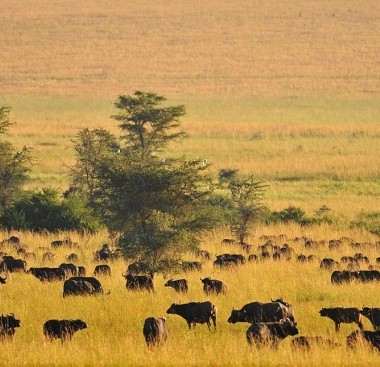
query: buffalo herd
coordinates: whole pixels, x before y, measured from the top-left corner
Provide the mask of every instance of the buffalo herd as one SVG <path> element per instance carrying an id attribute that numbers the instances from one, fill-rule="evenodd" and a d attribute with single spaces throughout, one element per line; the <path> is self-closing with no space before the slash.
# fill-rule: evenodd
<path id="1" fill-rule="evenodd" d="M 18 237 L 13 236 L 0 243 L 0 250 L 7 246 L 13 248 L 20 257 L 16 258 L 6 253 L 1 253 L 0 271 L 6 275 L 0 278 L 0 283 L 6 286 L 8 273 L 23 272 L 33 276 L 42 282 L 63 282 L 63 298 L 75 296 L 90 296 L 102 294 L 109 295 L 110 291 L 104 290 L 98 276 L 111 276 L 111 268 L 109 262 L 123 257 L 122 251 L 105 243 L 99 250 L 93 252 L 95 262 L 104 262 L 95 266 L 92 276 L 86 276 L 86 268 L 72 264 L 80 258 L 73 252 L 66 256 L 67 263 L 63 263 L 56 267 L 28 267 L 26 259 L 35 259 L 35 254 L 23 247 Z M 219 269 L 224 268 L 238 267 L 248 262 L 291 260 L 292 258 L 301 263 L 312 263 L 318 261 L 321 271 L 331 270 L 331 284 L 336 285 L 352 282 L 371 282 L 380 280 L 380 272 L 371 264 L 368 257 L 358 252 L 352 256 L 344 256 L 338 261 L 329 257 L 319 259 L 314 255 L 295 254 L 294 249 L 287 244 L 276 245 L 274 239 L 282 238 L 266 236 L 265 242 L 257 247 L 257 253 L 252 254 L 254 247 L 245 243 L 241 244 L 231 238 L 221 240 L 223 246 L 234 248 L 238 245 L 249 257 L 236 253 L 226 253 L 218 255 L 212 265 Z M 289 336 L 295 336 L 300 333 L 296 320 L 293 306 L 281 298 L 265 302 L 255 301 L 244 305 L 239 309 L 233 309 L 227 321 L 229 324 L 244 323 L 250 324 L 246 332 L 246 339 L 249 346 L 270 346 L 276 349 L 282 340 Z M 380 351 L 380 308 L 363 306 L 362 309 L 338 307 L 322 308 L 319 312 L 320 316 L 330 318 L 335 323 L 335 331 L 339 333 L 341 323 L 355 323 L 359 329 L 347 336 L 347 346 L 353 347 L 359 342 L 365 341 Z M 194 329 L 196 324 L 207 324 L 208 329 L 217 330 L 217 306 L 209 301 L 205 302 L 172 303 L 165 313 L 171 315 L 178 315 L 186 321 L 189 329 Z M 130 264 L 122 275 L 125 279 L 126 290 L 155 292 L 154 283 L 154 270 L 146 263 L 139 261 Z M 87 328 L 87 323 L 81 320 L 59 320 L 54 319 L 44 322 L 43 333 L 47 340 L 59 339 L 63 342 L 71 339 L 76 332 Z M 167 322 L 165 317 L 155 317 L 151 316 L 146 318 L 143 324 L 143 335 L 148 346 L 153 347 L 163 344 L 168 338 Z M 297 336 L 292 341 L 292 347 L 309 349 L 315 345 L 324 345 L 335 348 L 340 344 L 329 338 L 321 336 Z M 200 279 L 205 295 L 223 297 L 230 290 L 222 280 L 206 277 Z M 0 340 L 12 339 L 16 329 L 22 324 L 13 314 L 0 316 Z M 48 262 L 54 260 L 54 249 L 61 248 L 78 249 L 79 245 L 70 239 L 52 241 L 50 248 L 44 247 L 43 261 Z M 163 286 L 172 288 L 177 293 L 187 293 L 190 287 L 186 278 L 175 279 L 171 278 Z M 179 265 L 183 272 L 202 271 L 202 261 L 182 261 Z M 327 244 L 306 238 L 294 239 L 303 243 L 306 250 L 316 249 Z M 339 240 L 333 240 L 328 243 L 328 250 L 337 252 L 348 239 Z M 211 260 L 211 254 L 204 250 L 196 250 L 195 255 L 203 260 Z M 364 331 L 363 316 L 373 324 L 374 331 Z M 352 241 L 350 245 L 356 250 L 361 249 L 360 244 Z M 359 268 L 365 264 L 370 268 L 364 270 Z M 370 245 L 380 248 L 380 242 Z M 376 263 L 380 265 L 380 258 L 376 258 Z"/>

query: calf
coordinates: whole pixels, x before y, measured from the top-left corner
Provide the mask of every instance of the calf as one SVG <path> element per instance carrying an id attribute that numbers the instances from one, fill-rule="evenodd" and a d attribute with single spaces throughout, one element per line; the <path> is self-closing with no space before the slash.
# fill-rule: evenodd
<path id="1" fill-rule="evenodd" d="M 15 318 L 13 313 L 4 316 L 3 313 L 0 317 L 0 341 L 2 341 L 6 339 L 12 339 L 15 333 L 15 328 L 20 327 L 20 321 Z"/>
<path id="2" fill-rule="evenodd" d="M 166 341 L 167 337 L 166 319 L 165 317 L 161 318 L 150 317 L 144 320 L 143 333 L 148 347 L 153 347 L 161 344 Z"/>
<path id="3" fill-rule="evenodd" d="M 74 333 L 79 330 L 86 329 L 88 325 L 83 321 L 78 319 L 76 320 L 47 320 L 43 326 L 43 333 L 47 340 L 51 341 L 54 339 L 61 339 L 62 344 L 66 339 L 71 340 Z"/>
<path id="4" fill-rule="evenodd" d="M 188 283 L 186 279 L 180 279 L 176 280 L 170 279 L 165 284 L 166 287 L 172 287 L 176 292 L 181 293 L 187 293 L 188 291 Z"/>
<path id="5" fill-rule="evenodd" d="M 213 294 L 217 295 L 221 293 L 224 294 L 227 292 L 227 288 L 225 284 L 221 281 L 220 280 L 212 279 L 209 277 L 202 279 L 201 277 L 200 279 L 203 284 L 203 289 L 205 294 L 208 295 Z"/>
<path id="6" fill-rule="evenodd" d="M 358 308 L 350 308 L 336 307 L 334 308 L 322 308 L 319 312 L 321 317 L 327 317 L 333 320 L 335 324 L 335 329 L 337 333 L 340 329 L 340 323 L 356 323 L 361 330 L 363 329 L 363 325 L 361 321 L 362 319 L 360 311 Z"/>
<path id="7" fill-rule="evenodd" d="M 368 343 L 373 347 L 379 350 L 380 352 L 380 331 L 367 331 L 357 330 L 352 333 L 348 336 L 346 340 L 347 344 L 348 347 L 353 348 L 359 343 L 367 342 Z"/>
<path id="8" fill-rule="evenodd" d="M 365 307 L 363 306 L 361 311 L 360 312 L 363 316 L 367 318 L 371 321 L 372 325 L 375 330 L 379 329 L 380 325 L 380 308 L 373 308 Z"/>
<path id="9" fill-rule="evenodd" d="M 195 327 L 196 323 L 201 323 L 199 324 L 207 323 L 208 328 L 210 331 L 211 323 L 210 319 L 213 321 L 214 329 L 215 331 L 216 327 L 216 315 L 217 311 L 216 306 L 211 303 L 212 302 L 192 302 L 185 304 L 172 304 L 168 310 L 167 309 L 167 314 L 176 314 L 180 316 L 185 319 L 188 325 L 189 329 L 191 329 L 191 326 Z"/>
<path id="10" fill-rule="evenodd" d="M 279 321 L 280 322 L 254 323 L 247 329 L 246 334 L 247 342 L 251 347 L 254 343 L 257 347 L 268 345 L 266 346 L 277 347 L 280 341 L 284 339 L 288 336 L 292 336 L 299 333 L 296 323 L 287 318 Z"/>

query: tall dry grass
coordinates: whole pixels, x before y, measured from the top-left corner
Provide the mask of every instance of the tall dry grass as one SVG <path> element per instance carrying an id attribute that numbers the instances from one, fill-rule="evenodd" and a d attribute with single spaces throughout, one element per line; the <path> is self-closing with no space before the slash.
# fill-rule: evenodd
<path id="1" fill-rule="evenodd" d="M 377 283 L 334 286 L 330 283 L 330 271 L 319 270 L 319 261 L 309 264 L 298 264 L 293 257 L 291 261 L 248 263 L 236 269 L 215 269 L 211 262 L 204 262 L 202 272 L 172 275 L 178 277 L 186 277 L 189 282 L 189 294 L 177 295 L 172 288 L 163 287 L 166 281 L 161 274 L 155 277 L 155 294 L 127 291 L 121 274 L 126 268 L 128 262 L 118 261 L 111 264 L 112 278 L 100 277 L 104 289 L 111 289 L 110 296 L 62 298 L 62 282 L 43 284 L 29 274 L 11 274 L 6 285 L 1 285 L 1 313 L 13 312 L 21 321 L 21 326 L 16 332 L 13 342 L 1 343 L 2 353 L 1 365 L 13 366 L 58 365 L 120 366 L 133 365 L 197 366 L 201 365 L 224 366 L 258 365 L 321 366 L 377 365 L 380 360 L 379 354 L 363 346 L 354 351 L 346 349 L 346 336 L 356 329 L 355 324 L 342 324 L 340 333 L 335 333 L 333 321 L 319 317 L 319 311 L 322 307 L 341 306 L 345 307 L 378 306 Z M 293 304 L 301 335 L 325 335 L 335 340 L 342 345 L 335 349 L 320 347 L 307 352 L 292 350 L 290 337 L 284 340 L 278 350 L 249 348 L 245 338 L 245 332 L 249 325 L 245 323 L 232 324 L 226 323 L 232 308 L 241 308 L 244 304 L 255 301 L 267 301 L 276 297 L 281 297 Z M 294 225 L 257 229 L 256 235 L 249 240 L 255 247 L 264 242 L 258 238 L 261 234 L 271 235 L 287 234 L 287 241 L 294 248 L 296 253 L 313 253 L 320 258 L 328 256 L 339 260 L 342 255 L 352 255 L 355 250 L 345 244 L 340 251 L 330 252 L 326 245 L 318 249 L 306 250 L 303 245 L 292 240 L 299 236 L 309 236 L 316 240 L 335 239 L 350 235 L 355 241 L 372 242 L 376 239 L 367 233 L 334 231 L 327 227 L 300 228 Z M 16 233 L 29 248 L 38 254 L 38 261 L 27 266 L 42 265 L 40 246 L 48 246 L 52 240 L 69 235 L 79 243 L 80 264 L 85 265 L 90 274 L 96 265 L 92 260 L 92 252 L 108 240 L 105 233 L 92 237 L 69 233 L 55 235 L 39 235 L 21 232 Z M 206 325 L 198 325 L 189 332 L 186 322 L 179 316 L 165 314 L 168 308 L 174 301 L 187 302 L 207 300 L 213 302 L 218 308 L 217 332 L 208 332 Z M 72 341 L 62 345 L 58 340 L 51 343 L 45 341 L 42 332 L 42 323 L 51 318 L 79 318 L 87 322 L 88 328 L 75 334 Z M 159 349 L 151 351 L 146 347 L 142 332 L 143 320 L 150 316 L 166 316 L 169 335 L 167 342 Z M 239 248 L 221 245 L 221 240 L 229 233 L 218 230 L 203 239 L 202 247 L 213 254 L 241 252 Z M 210 276 L 224 281 L 229 289 L 226 296 L 204 296 L 199 277 Z M 59 265 L 71 249 L 58 249 L 53 265 Z M 361 250 L 374 262 L 379 253 L 371 248 Z M 365 328 L 371 330 L 370 322 L 364 319 Z M 195 259 L 194 255 L 188 253 L 185 259 Z M 10 233 L 3 233 L 2 238 L 8 237 Z"/>

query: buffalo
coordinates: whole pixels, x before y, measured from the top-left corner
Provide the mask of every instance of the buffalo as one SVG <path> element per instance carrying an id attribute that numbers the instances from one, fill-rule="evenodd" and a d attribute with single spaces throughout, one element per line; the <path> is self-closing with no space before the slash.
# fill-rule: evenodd
<path id="1" fill-rule="evenodd" d="M 220 280 L 212 279 L 208 277 L 203 279 L 202 278 L 200 279 L 203 284 L 203 289 L 205 294 L 208 295 L 213 294 L 217 295 L 221 293 L 224 294 L 227 292 L 227 288 L 225 284 L 221 281 Z"/>
<path id="2" fill-rule="evenodd" d="M 70 262 L 77 262 L 79 259 L 77 254 L 73 253 L 70 254 L 66 256 L 66 260 Z"/>
<path id="3" fill-rule="evenodd" d="M 365 307 L 363 306 L 361 311 L 360 312 L 363 316 L 367 318 L 371 321 L 372 325 L 375 330 L 379 329 L 380 325 L 380 308 L 375 308 Z"/>
<path id="4" fill-rule="evenodd" d="M 95 295 L 104 293 L 101 283 L 96 278 L 92 277 L 72 277 L 64 282 L 63 297 L 81 295 Z M 108 294 L 110 293 L 108 290 Z"/>
<path id="5" fill-rule="evenodd" d="M 0 341 L 7 339 L 12 339 L 15 333 L 15 328 L 21 327 L 20 326 L 20 320 L 16 319 L 13 313 L 4 316 L 3 313 L 0 317 Z"/>
<path id="6" fill-rule="evenodd" d="M 223 267 L 235 266 L 246 263 L 246 259 L 243 255 L 239 254 L 223 254 L 221 255 L 217 255 L 213 265 Z"/>
<path id="7" fill-rule="evenodd" d="M 42 257 L 42 261 L 46 262 L 50 262 L 53 261 L 55 254 L 53 254 L 53 253 L 49 251 L 49 252 L 44 253 Z"/>
<path id="8" fill-rule="evenodd" d="M 39 268 L 35 267 L 31 267 L 27 272 L 28 274 L 32 274 L 34 276 L 42 282 L 61 281 L 65 280 L 66 279 L 66 275 L 64 269 L 60 268 L 56 268 L 42 267 Z"/>
<path id="9" fill-rule="evenodd" d="M 340 267 L 340 263 L 334 260 L 335 259 L 327 258 L 323 258 L 320 264 L 320 268 L 323 269 L 327 269 L 338 268 Z"/>
<path id="10" fill-rule="evenodd" d="M 118 259 L 122 257 L 123 255 L 121 249 L 114 249 L 108 244 L 104 244 L 101 249 L 94 252 L 94 260 L 97 261 L 110 261 Z"/>
<path id="11" fill-rule="evenodd" d="M 192 302 L 185 304 L 172 304 L 167 311 L 167 314 L 175 314 L 180 316 L 185 319 L 190 330 L 193 324 L 193 328 L 198 323 L 202 324 L 207 323 L 208 328 L 210 331 L 211 323 L 210 319 L 213 322 L 214 330 L 216 329 L 216 320 L 217 310 L 215 305 L 210 302 L 206 301 L 207 302 Z"/>
<path id="12" fill-rule="evenodd" d="M 66 238 L 62 240 L 55 240 L 51 242 L 51 247 L 53 248 L 70 247 L 68 248 L 76 247 L 77 245 L 77 243 L 73 242 L 70 238 Z"/>
<path id="13" fill-rule="evenodd" d="M 202 263 L 198 261 L 183 261 L 182 264 L 182 270 L 186 272 L 191 271 L 201 271 L 202 269 Z"/>
<path id="14" fill-rule="evenodd" d="M 60 268 L 64 271 L 66 279 L 67 279 L 74 276 L 78 276 L 78 268 L 74 264 L 68 263 L 63 263 L 59 265 L 59 269 Z"/>
<path id="15" fill-rule="evenodd" d="M 277 322 L 272 322 L 254 323 L 247 329 L 246 334 L 247 341 L 250 346 L 254 344 L 259 347 L 266 346 L 277 347 L 280 341 L 284 339 L 288 336 L 293 336 L 299 333 L 296 323 L 287 318 L 288 319 L 283 319 Z"/>
<path id="16" fill-rule="evenodd" d="M 245 305 L 242 309 L 238 310 L 232 310 L 230 317 L 228 319 L 228 323 L 246 322 L 250 323 L 271 322 L 276 322 L 281 320 L 285 318 L 289 318 L 293 323 L 295 320 L 293 310 L 291 306 L 281 299 L 268 303 L 257 302 L 253 302 Z"/>
<path id="17" fill-rule="evenodd" d="M 363 325 L 361 321 L 362 319 L 360 311 L 358 308 L 350 308 L 337 307 L 333 308 L 322 308 L 319 312 L 321 317 L 327 317 L 334 321 L 336 333 L 340 330 L 340 323 L 356 323 L 361 330 L 363 329 Z"/>
<path id="18" fill-rule="evenodd" d="M 61 339 L 62 344 L 66 340 L 71 340 L 73 335 L 76 331 L 86 329 L 88 325 L 83 321 L 78 319 L 76 320 L 58 320 L 52 319 L 54 320 L 49 320 L 44 323 L 43 328 L 43 333 L 47 340 L 52 341 L 55 339 Z"/>
<path id="19" fill-rule="evenodd" d="M 172 287 L 176 292 L 181 293 L 187 293 L 188 291 L 188 283 L 186 279 L 180 279 L 176 280 L 170 279 L 165 284 L 166 287 Z"/>
<path id="20" fill-rule="evenodd" d="M 123 274 L 123 276 L 126 280 L 126 288 L 129 290 L 143 290 L 154 291 L 153 279 L 148 275 L 141 275 Z"/>
<path id="21" fill-rule="evenodd" d="M 380 331 L 368 331 L 358 330 L 353 332 L 348 336 L 346 340 L 347 344 L 348 347 L 353 348 L 358 344 L 365 342 L 366 343 L 380 351 Z"/>
<path id="22" fill-rule="evenodd" d="M 143 334 L 147 343 L 148 347 L 153 347 L 161 344 L 166 341 L 167 337 L 166 317 L 160 318 L 150 317 L 145 319 L 143 329 Z"/>
<path id="23" fill-rule="evenodd" d="M 111 270 L 109 265 L 103 264 L 101 265 L 99 265 L 95 266 L 94 273 L 93 271 L 93 276 L 98 276 L 102 275 L 107 276 L 111 276 Z"/>
<path id="24" fill-rule="evenodd" d="M 149 264 L 142 262 L 135 262 L 127 266 L 127 273 L 134 275 L 150 275 L 152 279 L 154 277 L 154 273 Z"/>
<path id="25" fill-rule="evenodd" d="M 0 271 L 13 273 L 14 272 L 26 272 L 26 263 L 24 260 L 20 259 L 16 259 L 12 256 L 6 255 L 8 256 L 3 256 L 3 260 L 0 264 Z"/>

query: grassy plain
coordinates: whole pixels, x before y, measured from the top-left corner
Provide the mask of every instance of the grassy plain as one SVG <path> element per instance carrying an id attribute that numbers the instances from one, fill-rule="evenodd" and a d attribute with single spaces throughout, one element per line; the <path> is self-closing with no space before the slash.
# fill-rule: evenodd
<path id="1" fill-rule="evenodd" d="M 80 128 L 105 127 L 117 133 L 117 126 L 109 117 L 114 113 L 113 102 L 118 94 L 129 94 L 138 89 L 153 91 L 166 96 L 171 104 L 185 104 L 188 112 L 182 126 L 189 136 L 171 147 L 169 154 L 206 157 L 211 164 L 210 171 L 214 175 L 222 168 L 237 168 L 243 173 L 252 173 L 260 180 L 268 183 L 267 202 L 274 209 L 281 209 L 290 205 L 300 205 L 310 213 L 325 204 L 342 217 L 352 217 L 361 210 L 371 210 L 380 204 L 379 168 L 380 112 L 380 71 L 378 59 L 379 51 L 376 14 L 380 11 L 379 2 L 372 0 L 364 6 L 359 0 L 308 2 L 294 0 L 281 4 L 275 1 L 255 2 L 240 0 L 233 3 L 222 1 L 183 2 L 113 1 L 112 6 L 101 2 L 67 1 L 23 0 L 4 4 L 0 17 L 0 48 L 2 52 L 0 75 L 0 103 L 12 106 L 12 119 L 18 123 L 9 132 L 8 137 L 18 146 L 26 145 L 32 147 L 35 160 L 30 187 L 52 186 L 62 189 L 68 186 L 67 168 L 75 161 L 71 141 Z"/>
<path id="2" fill-rule="evenodd" d="M 116 96 L 137 90 L 152 91 L 167 97 L 170 104 L 185 104 L 187 113 L 182 126 L 189 136 L 170 147 L 168 154 L 207 157 L 213 176 L 222 168 L 237 168 L 242 173 L 250 173 L 269 184 L 265 199 L 271 209 L 278 210 L 291 205 L 301 206 L 310 214 L 324 204 L 330 207 L 333 215 L 345 223 L 363 209 L 373 211 L 380 207 L 379 153 L 380 131 L 380 81 L 378 29 L 379 2 L 352 0 L 314 1 L 294 0 L 283 2 L 273 1 L 145 1 L 22 0 L 4 2 L 0 14 L 0 103 L 12 106 L 11 119 L 18 122 L 5 136 L 17 146 L 32 146 L 35 160 L 30 188 L 49 186 L 65 189 L 68 183 L 65 166 L 75 162 L 71 141 L 79 129 L 101 127 L 117 132 L 117 128 L 111 117 Z M 126 265 L 122 262 L 112 264 L 113 278 L 102 280 L 105 289 L 111 289 L 110 297 L 62 299 L 62 283 L 42 284 L 30 276 L 15 273 L 0 290 L 2 313 L 14 312 L 22 323 L 13 343 L 1 343 L 1 366 L 90 365 L 182 365 L 239 366 L 243 365 L 342 366 L 380 364 L 379 355 L 363 348 L 353 352 L 345 349 L 345 336 L 356 328 L 345 324 L 336 336 L 331 321 L 320 318 L 318 312 L 323 306 L 378 306 L 377 284 L 332 287 L 328 272 L 319 271 L 317 263 L 302 266 L 292 261 L 288 263 L 249 264 L 234 270 L 215 271 L 210 264 L 205 264 L 203 273 L 188 274 L 191 292 L 181 298 L 162 286 L 165 281 L 160 275 L 155 280 L 156 294 L 134 294 L 126 291 L 122 273 Z M 245 340 L 246 325 L 231 325 L 226 322 L 232 307 L 238 308 L 254 300 L 266 301 L 279 295 L 294 305 L 302 335 L 324 334 L 338 339 L 343 345 L 336 350 L 318 349 L 307 353 L 291 351 L 288 339 L 275 351 L 249 349 Z M 210 297 L 219 309 L 218 331 L 210 334 L 204 324 L 189 332 L 184 321 L 176 316 L 168 316 L 169 339 L 163 348 L 152 353 L 146 349 L 141 332 L 144 317 L 162 316 L 173 301 L 205 301 L 198 277 L 209 275 L 224 280 L 230 289 L 225 297 Z M 88 321 L 89 328 L 76 334 L 72 342 L 62 346 L 58 343 L 45 344 L 41 325 L 49 318 L 78 318 Z M 316 239 L 332 239 L 347 235 L 361 241 L 375 241 L 365 232 L 339 232 L 328 227 L 300 228 L 291 226 L 258 229 L 257 235 L 287 233 L 290 238 L 305 234 Z M 80 244 L 81 263 L 92 270 L 91 251 L 108 240 L 104 233 L 92 238 L 71 234 Z M 232 251 L 219 245 L 226 233 L 216 233 L 204 239 L 203 247 L 214 254 Z M 22 233 L 21 238 L 33 249 L 49 244 L 53 237 Z M 341 253 L 328 254 L 325 249 L 318 250 L 319 257 L 352 255 L 352 249 L 345 248 Z M 56 265 L 62 262 L 67 252 L 57 252 Z M 373 259 L 379 255 L 372 250 L 365 253 Z M 297 253 L 305 250 L 295 245 Z"/>
<path id="3" fill-rule="evenodd" d="M 327 366 L 376 365 L 380 362 L 380 356 L 362 345 L 354 352 L 346 348 L 346 336 L 358 328 L 353 324 L 342 324 L 340 333 L 335 333 L 333 321 L 319 316 L 319 310 L 323 307 L 360 307 L 364 305 L 378 305 L 377 283 L 334 286 L 330 283 L 330 271 L 320 270 L 318 261 L 308 264 L 297 263 L 294 257 L 291 261 L 248 263 L 236 269 L 215 269 L 210 261 L 205 261 L 201 272 L 172 275 L 178 277 L 186 277 L 189 282 L 189 294 L 177 295 L 172 288 L 163 287 L 166 281 L 161 274 L 155 277 L 155 294 L 129 292 L 125 288 L 125 282 L 121 275 L 126 269 L 127 263 L 121 260 L 111 264 L 112 278 L 100 277 L 104 290 L 111 290 L 110 296 L 62 298 L 62 282 L 43 284 L 30 274 L 11 274 L 6 285 L 1 288 L 1 313 L 13 312 L 21 321 L 21 326 L 16 332 L 13 343 L 6 342 L 1 344 L 2 356 L 0 364 L 6 366 L 78 365 L 115 366 L 177 365 L 192 366 L 240 366 L 244 365 Z M 321 347 L 307 352 L 291 349 L 291 337 L 284 340 L 276 352 L 267 348 L 260 350 L 247 347 L 245 332 L 249 325 L 245 323 L 232 324 L 226 323 L 232 308 L 239 309 L 245 304 L 256 300 L 265 302 L 277 297 L 281 297 L 293 304 L 301 335 L 325 335 L 337 341 L 342 345 L 335 349 Z M 264 243 L 258 238 L 262 234 L 290 234 L 286 241 L 294 248 L 296 253 L 314 254 L 320 257 L 333 257 L 339 261 L 340 256 L 353 254 L 354 249 L 345 244 L 339 252 L 330 252 L 326 246 L 307 251 L 301 243 L 293 242 L 294 237 L 305 235 L 317 240 L 351 236 L 355 241 L 374 242 L 375 238 L 364 233 L 333 231 L 328 226 L 305 230 L 293 225 L 267 228 L 258 228 L 257 234 L 249 240 L 255 246 Z M 95 266 L 92 253 L 108 240 L 105 232 L 94 236 L 79 236 L 75 233 L 62 233 L 58 235 L 39 235 L 27 233 L 17 233 L 28 248 L 37 254 L 37 260 L 29 262 L 28 266 L 46 266 L 41 259 L 43 251 L 38 246 L 49 246 L 52 240 L 69 236 L 79 243 L 79 264 L 85 265 L 90 276 Z M 187 302 L 207 300 L 213 302 L 218 308 L 217 332 L 208 332 L 206 325 L 199 325 L 189 332 L 185 321 L 179 316 L 165 314 L 168 308 L 174 301 Z M 77 332 L 72 341 L 63 345 L 58 341 L 51 343 L 45 341 L 42 332 L 42 323 L 51 318 L 66 319 L 81 319 L 87 322 L 88 329 Z M 155 351 L 148 351 L 142 333 L 143 320 L 150 316 L 167 316 L 169 338 L 163 347 Z M 209 250 L 213 255 L 228 252 L 241 252 L 238 247 L 221 245 L 220 240 L 229 233 L 218 232 L 205 237 L 201 248 Z M 204 296 L 199 278 L 209 276 L 222 280 L 227 284 L 228 292 L 225 296 Z M 58 266 L 72 250 L 68 249 L 58 249 L 52 266 Z M 374 262 L 379 253 L 373 249 L 363 248 L 363 252 Z M 364 319 L 365 329 L 372 330 L 369 321 Z M 191 254 L 187 254 L 186 259 L 197 259 Z M 4 232 L 1 238 L 6 238 L 10 235 Z"/>

